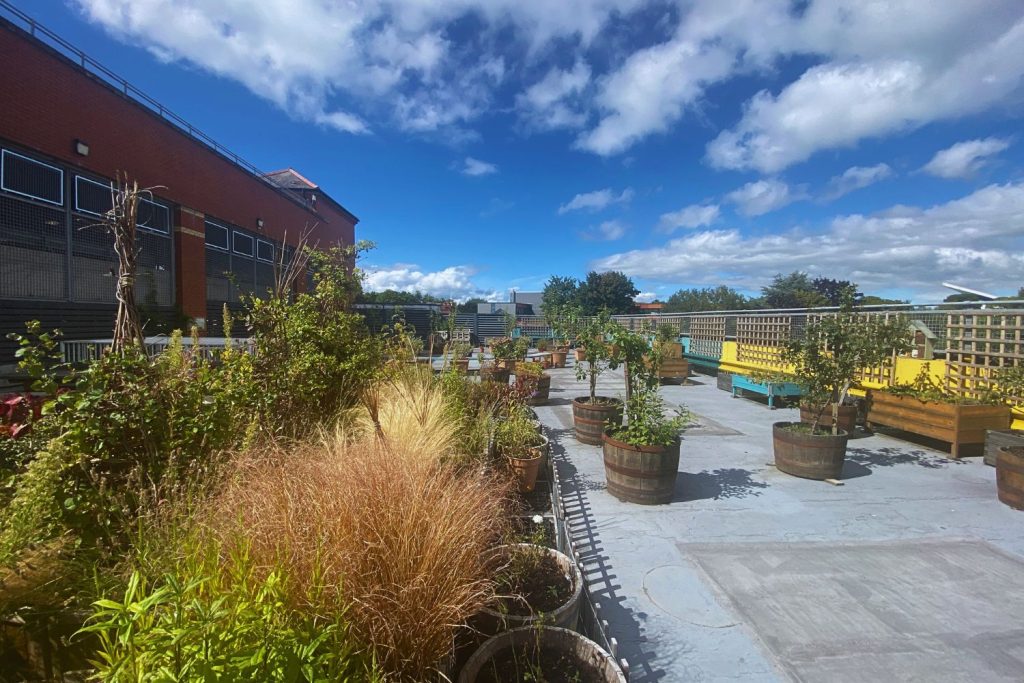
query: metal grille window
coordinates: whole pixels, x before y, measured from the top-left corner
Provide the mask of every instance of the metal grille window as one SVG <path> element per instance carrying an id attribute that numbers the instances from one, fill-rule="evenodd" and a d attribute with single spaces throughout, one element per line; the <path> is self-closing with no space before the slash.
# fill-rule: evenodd
<path id="1" fill-rule="evenodd" d="M 231 269 L 231 259 L 230 254 L 213 247 L 208 247 L 206 251 L 206 284 L 207 300 L 211 302 L 223 303 L 231 300 L 231 288 L 228 274 Z M 209 229 L 206 234 L 209 236 Z"/>
<path id="2" fill-rule="evenodd" d="M 104 226 L 98 222 L 96 218 L 75 216 L 73 220 L 72 249 L 71 269 L 72 273 L 71 300 L 82 302 L 107 303 L 115 302 L 115 297 L 118 263 L 113 247 L 113 239 Z"/>
<path id="3" fill-rule="evenodd" d="M 0 299 L 63 300 L 66 296 L 66 265 L 67 249 L 66 214 L 61 210 L 0 194 Z"/>
<path id="4" fill-rule="evenodd" d="M 75 211 L 100 216 L 106 214 L 112 207 L 111 186 L 79 176 L 75 176 Z"/>
<path id="5" fill-rule="evenodd" d="M 56 205 L 64 205 L 64 175 L 61 169 L 13 152 L 4 148 L 0 153 L 0 189 Z"/>
<path id="6" fill-rule="evenodd" d="M 167 236 L 140 230 L 137 234 L 138 256 L 137 263 L 138 269 L 135 285 L 135 296 L 139 305 L 153 307 L 165 307 L 174 305 L 172 252 L 171 239 Z"/>
<path id="7" fill-rule="evenodd" d="M 273 290 L 275 283 L 275 266 L 271 263 L 261 261 L 257 261 L 255 265 L 255 294 L 261 297 L 266 296 L 269 292 Z"/>

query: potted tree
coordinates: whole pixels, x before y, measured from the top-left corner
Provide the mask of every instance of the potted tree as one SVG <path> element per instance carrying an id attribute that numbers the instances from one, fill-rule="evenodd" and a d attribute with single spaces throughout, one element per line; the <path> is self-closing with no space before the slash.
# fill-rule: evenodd
<path id="1" fill-rule="evenodd" d="M 671 502 L 674 495 L 680 450 L 680 436 L 689 421 L 689 415 L 685 408 L 677 409 L 671 417 L 659 390 L 659 372 L 660 355 L 649 353 L 646 336 L 620 328 L 615 334 L 620 353 L 618 358 L 625 366 L 627 396 L 625 405 L 626 419 L 623 426 L 608 426 L 602 436 L 606 479 L 609 493 L 623 501 L 641 504 L 662 504 Z"/>
<path id="2" fill-rule="evenodd" d="M 514 475 L 521 493 L 529 493 L 534 490 L 543 458 L 547 454 L 548 444 L 547 438 L 538 432 L 525 407 L 517 402 L 509 406 L 508 416 L 497 423 L 494 436 L 495 449 L 499 457 L 505 458 Z"/>
<path id="3" fill-rule="evenodd" d="M 664 382 L 683 382 L 689 375 L 689 368 L 688 361 L 683 357 L 682 348 L 675 325 L 668 323 L 661 323 L 656 329 L 656 334 L 652 342 L 652 353 L 660 355 L 659 368 L 659 379 Z"/>
<path id="4" fill-rule="evenodd" d="M 810 422 L 778 422 L 773 425 L 773 444 L 776 468 L 794 476 L 821 480 L 838 478 L 842 472 L 849 433 L 839 427 L 839 409 L 847 399 L 860 370 L 881 365 L 890 361 L 894 354 L 906 351 L 910 345 L 910 335 L 906 321 L 898 317 L 887 319 L 880 316 L 868 316 L 857 313 L 853 308 L 854 292 L 849 288 L 842 293 L 842 305 L 837 313 L 823 316 L 807 325 L 802 337 L 791 339 L 783 352 L 783 361 L 791 365 L 796 379 L 817 408 Z M 827 409 L 832 411 L 831 430 L 821 427 L 821 417 Z"/>
<path id="5" fill-rule="evenodd" d="M 498 367 L 502 367 L 510 372 L 514 372 L 519 352 L 517 341 L 509 337 L 500 337 L 491 340 L 491 349 L 495 359 L 495 363 Z"/>
<path id="6" fill-rule="evenodd" d="M 579 381 L 587 380 L 589 384 L 589 395 L 573 399 L 573 411 L 576 440 L 589 445 L 601 445 L 605 427 L 609 425 L 620 425 L 622 420 L 622 403 L 619 399 L 597 395 L 597 380 L 612 359 L 609 342 L 605 338 L 612 330 L 613 323 L 607 311 L 602 311 L 600 315 L 590 318 L 581 328 L 580 333 L 576 340 L 577 350 L 583 350 L 586 360 L 576 364 L 576 376 Z"/>

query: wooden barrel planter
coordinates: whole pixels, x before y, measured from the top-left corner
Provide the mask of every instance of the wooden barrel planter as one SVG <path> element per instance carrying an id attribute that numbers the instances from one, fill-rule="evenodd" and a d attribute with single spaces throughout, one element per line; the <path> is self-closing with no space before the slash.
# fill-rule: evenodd
<path id="1" fill-rule="evenodd" d="M 659 379 L 663 382 L 684 382 L 689 375 L 689 362 L 684 358 L 680 357 L 663 359 L 659 371 Z"/>
<path id="2" fill-rule="evenodd" d="M 680 453 L 680 444 L 678 440 L 670 446 L 636 446 L 617 440 L 606 432 L 603 436 L 603 451 L 606 479 L 608 491 L 618 499 L 627 502 L 649 505 L 670 503 L 674 496 Z"/>
<path id="3" fill-rule="evenodd" d="M 1024 510 L 1024 446 L 1000 447 L 997 452 L 996 473 L 998 499 L 1008 506 L 1018 510 Z"/>
<path id="4" fill-rule="evenodd" d="M 1010 426 L 1011 413 L 1008 405 L 959 404 L 929 401 L 923 401 L 915 397 L 897 395 L 882 391 L 871 391 L 867 422 L 869 430 L 874 425 L 882 425 L 951 443 L 951 457 L 956 458 L 960 457 L 960 447 L 964 445 L 983 445 L 988 429 L 1005 429 Z"/>
<path id="5" fill-rule="evenodd" d="M 553 368 L 563 368 L 566 366 L 567 352 L 566 350 L 555 350 L 550 352 L 551 356 L 551 363 Z"/>
<path id="6" fill-rule="evenodd" d="M 596 403 L 591 403 L 588 397 L 581 397 L 573 400 L 573 413 L 576 438 L 579 442 L 590 445 L 601 445 L 603 441 L 604 430 L 609 426 L 616 427 L 622 425 L 622 402 L 617 399 L 599 396 Z"/>
<path id="7" fill-rule="evenodd" d="M 848 433 L 852 434 L 856 426 L 858 411 L 857 406 L 850 406 L 844 405 L 839 407 L 838 423 L 839 429 Z M 807 424 L 812 424 L 819 411 L 819 407 L 800 404 L 800 421 Z M 820 414 L 819 426 L 825 428 L 830 428 L 833 423 L 832 409 L 831 404 Z"/>
<path id="8" fill-rule="evenodd" d="M 997 453 L 1000 448 L 1017 446 L 1024 447 L 1024 430 L 1004 429 L 1006 430 L 988 430 L 985 441 L 983 461 L 986 464 L 995 468 L 997 459 Z"/>
<path id="9" fill-rule="evenodd" d="M 523 627 L 535 627 L 543 624 L 572 630 L 576 630 L 579 619 L 580 602 L 582 598 L 583 580 L 582 573 L 573 559 L 555 549 L 523 543 L 515 544 L 522 547 L 539 549 L 551 556 L 562 572 L 563 576 L 567 577 L 572 586 L 572 593 L 567 601 L 554 610 L 528 615 L 506 614 L 488 607 L 482 608 L 479 618 L 474 620 L 474 627 L 481 629 L 486 635 L 493 635 L 502 631 Z M 507 559 L 513 546 L 502 546 L 498 548 L 499 556 Z"/>
<path id="10" fill-rule="evenodd" d="M 817 480 L 838 479 L 842 473 L 849 433 L 841 431 L 839 435 L 825 434 L 813 434 L 796 431 L 787 428 L 798 423 L 778 422 L 773 424 L 773 444 L 775 465 L 778 470 L 797 477 Z"/>
<path id="11" fill-rule="evenodd" d="M 495 366 L 485 366 L 480 368 L 480 373 L 481 381 L 490 382 L 494 382 L 500 384 L 508 384 L 510 374 L 508 369 Z"/>
<path id="12" fill-rule="evenodd" d="M 457 371 L 462 374 L 467 374 L 469 366 L 469 358 L 464 358 L 462 359 L 455 359 L 453 363 Z"/>
<path id="13" fill-rule="evenodd" d="M 611 655 L 600 648 L 596 643 L 573 631 L 549 626 L 536 627 L 524 627 L 504 632 L 485 641 L 466 663 L 459 676 L 458 683 L 476 683 L 480 681 L 524 681 L 528 672 L 516 670 L 517 663 L 525 661 L 541 663 L 568 655 L 572 662 L 573 671 L 559 674 L 548 671 L 543 672 L 547 676 L 542 680 L 570 680 L 567 676 L 571 675 L 580 683 L 626 683 L 626 677 Z M 499 679 L 493 672 L 505 676 Z"/>

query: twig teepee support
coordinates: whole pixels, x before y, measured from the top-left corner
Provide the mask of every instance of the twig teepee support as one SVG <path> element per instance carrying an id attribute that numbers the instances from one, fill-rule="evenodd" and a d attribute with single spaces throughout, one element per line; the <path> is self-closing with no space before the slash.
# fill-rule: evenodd
<path id="1" fill-rule="evenodd" d="M 115 294 L 118 304 L 113 333 L 112 352 L 119 353 L 132 346 L 144 349 L 144 340 L 141 321 L 135 299 L 134 287 L 137 268 L 138 250 L 136 240 L 138 201 L 139 195 L 151 195 L 150 189 L 139 189 L 137 181 L 128 181 L 127 174 L 118 173 L 115 183 L 111 185 L 112 208 L 105 215 L 104 225 L 113 234 L 115 254 L 118 260 L 118 275 Z"/>

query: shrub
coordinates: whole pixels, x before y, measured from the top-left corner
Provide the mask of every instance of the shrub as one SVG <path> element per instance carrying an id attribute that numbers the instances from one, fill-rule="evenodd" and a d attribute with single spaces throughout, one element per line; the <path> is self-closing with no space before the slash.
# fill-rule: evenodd
<path id="1" fill-rule="evenodd" d="M 231 484 L 210 508 L 209 519 L 226 543 L 243 538 L 257 567 L 280 566 L 287 578 L 292 604 L 310 594 L 310 585 L 325 586 L 312 610 L 328 610 L 340 600 L 348 606 L 346 616 L 352 635 L 370 646 L 385 671 L 410 681 L 426 681 L 449 654 L 458 627 L 493 597 L 493 581 L 487 561 L 488 549 L 503 533 L 506 494 L 503 486 L 480 468 L 458 468 L 422 454 L 372 441 L 354 443 L 343 438 L 335 438 L 287 452 L 251 455 L 238 460 Z"/>
<path id="2" fill-rule="evenodd" d="M 276 568 L 260 574 L 242 548 L 224 572 L 219 565 L 215 546 L 197 547 L 173 571 L 152 584 L 139 571 L 131 574 L 121 599 L 104 598 L 95 602 L 92 616 L 82 632 L 97 634 L 99 646 L 94 663 L 96 678 L 113 683 L 133 683 L 144 680 L 303 681 L 373 682 L 382 680 L 370 661 L 353 643 L 341 608 L 329 615 L 295 607 L 287 575 Z M 315 593 L 308 598 L 315 602 L 319 596 Z"/>

